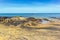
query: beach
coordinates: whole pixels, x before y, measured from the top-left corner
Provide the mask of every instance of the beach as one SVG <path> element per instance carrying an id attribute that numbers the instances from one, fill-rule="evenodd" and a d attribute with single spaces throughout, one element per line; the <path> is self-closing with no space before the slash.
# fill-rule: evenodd
<path id="1" fill-rule="evenodd" d="M 31 24 L 33 22 L 33 20 L 32 21 L 30 20 L 27 22 L 24 23 L 24 26 L 22 26 L 20 24 L 16 26 L 16 25 L 13 24 L 9 24 L 9 25 L 7 24 L 7 25 L 5 25 L 6 23 L 4 22 L 4 23 L 0 23 L 0 40 L 60 40 L 60 22 L 58 21 L 57 22 L 48 22 L 48 23 L 43 23 L 41 24 L 41 23 L 39 23 L 37 20 L 33 23 L 38 22 L 35 26 Z M 12 21 L 15 18 L 17 18 L 17 17 L 13 17 Z M 26 19 L 24 18 L 24 20 Z M 15 23 L 16 20 L 14 22 Z M 9 21 L 8 23 L 10 23 Z M 25 23 L 27 23 L 26 25 Z M 28 24 L 30 24 L 28 25 Z M 38 25 L 38 24 L 40 24 Z M 20 17 L 21 18 L 21 17 Z M 22 19 L 21 19 L 22 20 Z M 35 19 L 34 19 L 35 20 Z M 41 21 L 41 20 L 40 20 Z M 13 22 L 12 22 L 13 23 Z"/>

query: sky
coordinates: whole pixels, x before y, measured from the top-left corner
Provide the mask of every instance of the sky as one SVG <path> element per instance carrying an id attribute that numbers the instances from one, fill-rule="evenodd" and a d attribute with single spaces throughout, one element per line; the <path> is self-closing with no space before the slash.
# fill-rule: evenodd
<path id="1" fill-rule="evenodd" d="M 0 13 L 60 13 L 60 0 L 0 0 Z"/>

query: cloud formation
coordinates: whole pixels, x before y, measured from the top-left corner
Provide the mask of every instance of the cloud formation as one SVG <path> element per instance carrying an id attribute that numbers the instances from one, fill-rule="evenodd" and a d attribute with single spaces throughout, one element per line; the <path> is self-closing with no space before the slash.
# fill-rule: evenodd
<path id="1" fill-rule="evenodd" d="M 0 13 L 60 13 L 60 0 L 0 0 Z"/>

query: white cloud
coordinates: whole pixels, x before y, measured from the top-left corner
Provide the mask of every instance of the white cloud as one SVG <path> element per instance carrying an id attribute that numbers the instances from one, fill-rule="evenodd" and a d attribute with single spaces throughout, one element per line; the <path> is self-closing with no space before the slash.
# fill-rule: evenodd
<path id="1" fill-rule="evenodd" d="M 23 3 L 17 4 L 12 3 L 14 4 L 10 3 L 2 2 L 5 0 L 0 0 L 0 13 L 60 13 L 60 4 L 56 3 L 57 4 L 50 3 L 46 4 L 46 3 L 37 2 L 33 2 L 30 4 L 26 3 L 28 4 Z"/>
<path id="2" fill-rule="evenodd" d="M 41 6 L 29 6 L 17 7 L 0 7 L 0 13 L 60 13 L 60 5 L 49 4 L 51 5 Z"/>

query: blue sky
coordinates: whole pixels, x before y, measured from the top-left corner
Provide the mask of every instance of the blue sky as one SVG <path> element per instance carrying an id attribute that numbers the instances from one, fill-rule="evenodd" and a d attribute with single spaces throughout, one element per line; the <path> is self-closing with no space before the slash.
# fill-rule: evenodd
<path id="1" fill-rule="evenodd" d="M 0 13 L 60 13 L 60 0 L 0 0 Z"/>

